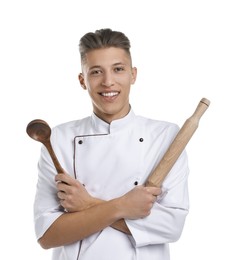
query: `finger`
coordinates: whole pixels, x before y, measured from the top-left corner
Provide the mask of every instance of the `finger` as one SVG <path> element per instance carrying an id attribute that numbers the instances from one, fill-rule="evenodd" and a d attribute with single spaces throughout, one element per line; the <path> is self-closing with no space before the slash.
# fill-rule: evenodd
<path id="1" fill-rule="evenodd" d="M 60 200 L 60 204 L 65 210 L 66 206 L 65 200 Z"/>
<path id="2" fill-rule="evenodd" d="M 59 174 L 55 176 L 55 181 L 58 183 L 63 183 L 67 185 L 72 185 L 73 182 L 72 181 L 71 177 L 69 175 L 65 174 Z"/>
<path id="3" fill-rule="evenodd" d="M 147 193 L 152 194 L 153 194 L 153 189 L 150 187 L 145 187 L 144 189 Z"/>
<path id="4" fill-rule="evenodd" d="M 58 190 L 63 192 L 68 193 L 70 190 L 70 186 L 67 184 L 63 182 L 57 182 L 57 186 L 56 184 Z"/>
<path id="5" fill-rule="evenodd" d="M 154 187 L 153 195 L 154 194 L 156 196 L 160 195 L 162 193 L 162 189 L 158 187 Z"/>
<path id="6" fill-rule="evenodd" d="M 157 199 L 157 196 L 153 196 L 153 200 L 152 203 L 155 203 Z"/>
<path id="7" fill-rule="evenodd" d="M 151 195 L 157 196 L 161 194 L 161 188 L 155 187 L 147 187 L 145 188 L 147 192 L 153 194 Z"/>
<path id="8" fill-rule="evenodd" d="M 55 181 L 58 182 L 67 182 L 68 178 L 68 175 L 66 174 L 60 173 L 55 176 Z"/>
<path id="9" fill-rule="evenodd" d="M 58 182 L 62 182 L 68 185 L 74 185 L 79 182 L 74 178 L 68 174 L 57 174 L 55 177 L 55 181 Z"/>
<path id="10" fill-rule="evenodd" d="M 57 194 L 58 198 L 61 200 L 65 200 L 65 196 L 66 196 L 65 192 L 61 191 L 60 190 Z"/>

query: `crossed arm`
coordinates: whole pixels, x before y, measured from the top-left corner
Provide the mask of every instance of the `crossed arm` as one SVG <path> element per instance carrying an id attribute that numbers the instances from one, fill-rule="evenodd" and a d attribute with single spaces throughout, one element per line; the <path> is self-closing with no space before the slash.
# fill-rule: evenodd
<path id="1" fill-rule="evenodd" d="M 57 185 L 57 194 L 61 205 L 65 208 L 67 212 L 63 214 L 56 220 L 39 240 L 39 242 L 42 247 L 47 249 L 72 243 L 83 239 L 109 226 L 115 229 L 130 235 L 131 234 L 124 220 L 125 219 L 137 219 L 145 217 L 149 215 L 156 198 L 161 192 L 161 188 L 138 186 L 136 187 L 122 196 L 108 201 L 104 201 L 97 198 L 92 197 L 81 183 L 67 174 L 58 174 L 55 178 Z"/>

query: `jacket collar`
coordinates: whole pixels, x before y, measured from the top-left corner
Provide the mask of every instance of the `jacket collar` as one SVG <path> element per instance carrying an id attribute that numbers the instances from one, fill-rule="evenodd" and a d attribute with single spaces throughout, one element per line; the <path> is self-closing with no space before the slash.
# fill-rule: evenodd
<path id="1" fill-rule="evenodd" d="M 110 124 L 104 121 L 97 116 L 93 113 L 91 117 L 91 120 L 93 128 L 97 133 L 101 133 L 108 134 L 124 130 L 124 129 L 131 128 L 129 127 L 133 124 L 135 117 L 135 115 L 132 109 L 131 108 L 129 112 L 125 117 L 112 121 Z"/>

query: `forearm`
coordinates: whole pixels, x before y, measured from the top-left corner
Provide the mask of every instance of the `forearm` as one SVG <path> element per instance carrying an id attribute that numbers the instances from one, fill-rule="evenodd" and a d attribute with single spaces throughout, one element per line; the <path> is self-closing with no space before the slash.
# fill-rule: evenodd
<path id="1" fill-rule="evenodd" d="M 39 240 L 40 243 L 43 248 L 49 248 L 61 246 L 79 241 L 110 226 L 118 230 L 127 234 L 131 234 L 130 233 L 123 219 L 137 219 L 145 217 L 150 214 L 150 210 L 155 200 L 155 196 L 152 195 L 156 192 L 159 193 L 154 187 L 147 188 L 142 186 L 138 186 L 128 192 L 120 197 L 109 201 L 105 201 L 89 196 L 84 187 L 76 181 L 75 185 L 80 186 L 73 189 L 75 192 L 79 190 L 78 194 L 73 194 L 75 195 L 70 197 L 78 198 L 77 202 L 68 198 L 68 194 L 72 194 L 71 190 L 69 190 L 69 184 L 66 180 L 67 176 L 59 174 L 60 179 L 56 179 L 59 192 L 58 195 L 61 201 L 61 205 L 68 211 L 55 220 L 53 223 Z M 62 196 L 64 191 L 64 198 Z"/>
<path id="2" fill-rule="evenodd" d="M 83 211 L 70 213 L 65 213 L 58 218 L 50 227 L 46 232 L 39 240 L 41 246 L 46 249 L 60 246 L 72 243 L 83 239 L 111 225 L 115 222 L 121 219 L 121 215 L 120 215 L 116 200 L 112 200 L 107 202 L 101 203 Z"/>
<path id="3" fill-rule="evenodd" d="M 120 219 L 116 221 L 110 225 L 113 228 L 128 235 L 131 235 L 131 233 L 127 225 L 126 226 L 126 221 L 125 223 L 124 219 Z M 101 203 L 104 203 L 105 201 L 100 199 L 94 198 L 94 205 L 97 205 Z"/>
<path id="4" fill-rule="evenodd" d="M 126 221 L 125 223 L 124 219 L 121 219 L 111 224 L 110 226 L 115 229 L 128 235 L 132 235 L 127 225 L 126 226 Z"/>

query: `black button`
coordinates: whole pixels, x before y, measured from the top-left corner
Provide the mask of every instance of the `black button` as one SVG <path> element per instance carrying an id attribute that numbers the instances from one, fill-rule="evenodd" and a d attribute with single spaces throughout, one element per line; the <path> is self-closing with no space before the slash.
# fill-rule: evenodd
<path id="1" fill-rule="evenodd" d="M 134 185 L 138 185 L 138 181 L 136 181 L 135 180 Z"/>
<path id="2" fill-rule="evenodd" d="M 84 141 L 80 140 L 79 139 L 78 144 L 82 144 L 83 142 Z"/>
<path id="3" fill-rule="evenodd" d="M 140 138 L 139 141 L 142 142 L 145 140 L 142 138 Z"/>

